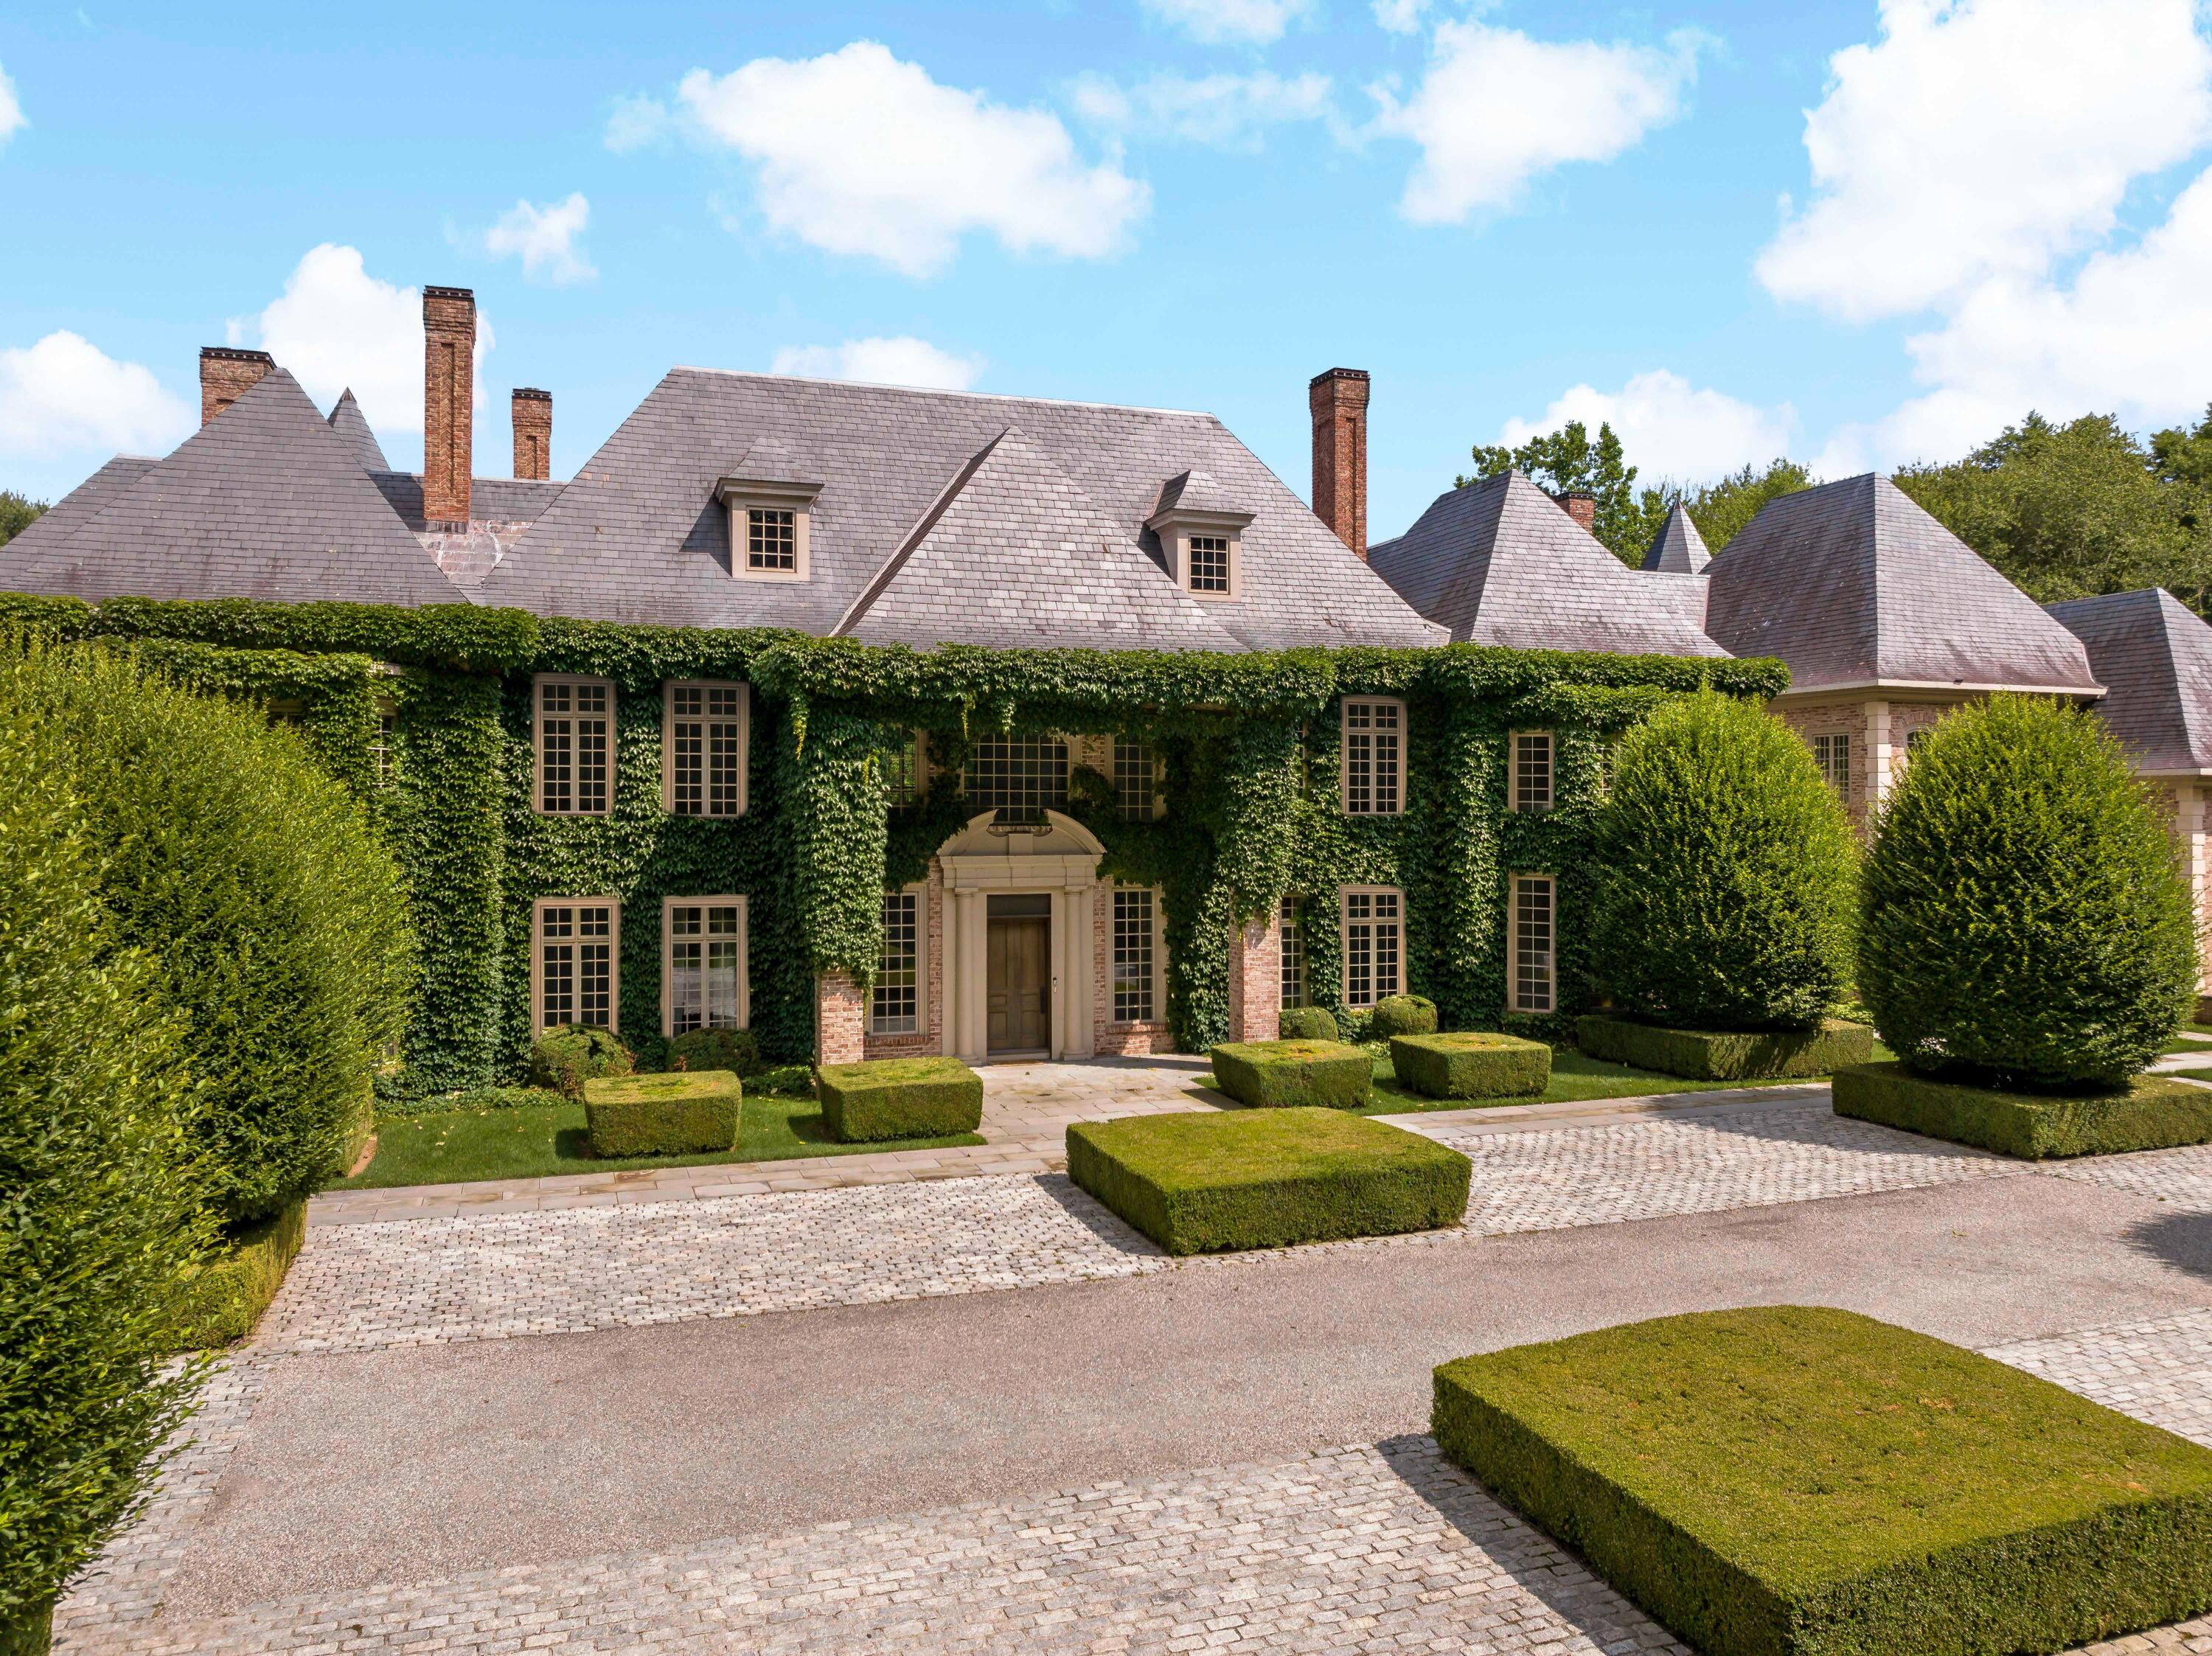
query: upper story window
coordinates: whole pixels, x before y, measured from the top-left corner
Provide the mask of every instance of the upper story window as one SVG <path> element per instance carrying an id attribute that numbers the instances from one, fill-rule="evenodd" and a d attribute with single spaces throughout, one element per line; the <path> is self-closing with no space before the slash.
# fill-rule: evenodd
<path id="1" fill-rule="evenodd" d="M 1388 698 L 1346 698 L 1342 705 L 1342 810 L 1348 815 L 1395 815 L 1402 810 L 1404 704 Z"/>
<path id="2" fill-rule="evenodd" d="M 963 779 L 963 792 L 973 810 L 997 810 L 1027 817 L 1040 817 L 1046 810 L 1065 810 L 1067 801 L 1068 756 L 1066 743 L 1054 738 L 1021 737 L 979 740 L 971 746 Z"/>
<path id="3" fill-rule="evenodd" d="M 1194 592 L 1226 596 L 1231 590 L 1231 539 L 1224 535 L 1201 534 L 1191 536 L 1188 542 L 1189 586 Z"/>
<path id="4" fill-rule="evenodd" d="M 1402 982 L 1403 937 L 1402 893 L 1390 888 L 1346 888 L 1342 895 L 1343 989 L 1346 1005 L 1364 1009 L 1401 992 Z"/>
<path id="5" fill-rule="evenodd" d="M 607 680 L 541 676 L 535 681 L 533 734 L 538 782 L 538 810 L 550 815 L 606 815 L 610 812 L 614 741 L 612 731 L 614 688 Z"/>
<path id="6" fill-rule="evenodd" d="M 1178 585 L 1197 598 L 1231 599 L 1242 597 L 1242 536 L 1254 514 L 1237 508 L 1235 498 L 1206 472 L 1193 470 L 1170 479 L 1162 489 L 1159 507 L 1146 521 L 1146 526 L 1158 535 L 1167 569 Z"/>
<path id="7" fill-rule="evenodd" d="M 902 743 L 884 752 L 884 773 L 888 806 L 894 810 L 908 808 L 919 803 L 927 787 L 921 753 L 922 738 L 919 732 L 910 733 Z"/>
<path id="8" fill-rule="evenodd" d="M 1511 738 L 1512 761 L 1510 772 L 1509 808 L 1517 812 L 1546 813 L 1553 809 L 1554 743 L 1549 732 L 1526 731 L 1515 733 Z"/>
<path id="9" fill-rule="evenodd" d="M 1846 733 L 1814 735 L 1809 740 L 1816 765 L 1824 779 L 1839 795 L 1849 797 L 1850 774 L 1850 737 Z"/>
<path id="10" fill-rule="evenodd" d="M 702 1028 L 742 1029 L 749 1022 L 746 967 L 746 901 L 742 895 L 665 898 L 663 907 L 664 1031 L 672 1037 Z"/>
<path id="11" fill-rule="evenodd" d="M 1114 743 L 1114 779 L 1118 811 L 1126 821 L 1149 821 L 1155 816 L 1157 794 L 1155 761 L 1150 745 L 1115 737 Z"/>
<path id="12" fill-rule="evenodd" d="M 540 899 L 533 907 L 532 992 L 535 1028 L 540 1031 L 568 1024 L 613 1028 L 617 1017 L 619 906 L 613 897 Z"/>
<path id="13" fill-rule="evenodd" d="M 674 682 L 664 687 L 664 807 L 673 815 L 717 817 L 740 816 L 747 810 L 749 694 L 746 685 L 716 682 Z"/>
<path id="14" fill-rule="evenodd" d="M 394 773 L 396 761 L 397 707 L 390 698 L 379 696 L 377 732 L 371 749 L 376 779 L 380 784 L 389 783 Z"/>
<path id="15" fill-rule="evenodd" d="M 741 579 L 805 581 L 810 578 L 811 519 L 821 484 L 775 478 L 727 476 L 718 481 L 717 494 L 728 513 L 732 573 Z"/>
<path id="16" fill-rule="evenodd" d="M 748 507 L 744 567 L 748 573 L 795 573 L 797 569 L 795 513 L 788 509 Z"/>

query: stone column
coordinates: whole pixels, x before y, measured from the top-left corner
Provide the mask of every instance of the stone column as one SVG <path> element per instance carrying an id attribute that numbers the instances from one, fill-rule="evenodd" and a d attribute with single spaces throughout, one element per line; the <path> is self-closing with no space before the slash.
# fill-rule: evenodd
<path id="1" fill-rule="evenodd" d="M 1895 772 L 1895 755 L 1893 750 L 1890 705 L 1887 701 L 1873 701 L 1866 704 L 1866 747 L 1868 772 L 1866 794 L 1867 819 L 1869 825 L 1890 793 Z"/>
<path id="2" fill-rule="evenodd" d="M 1263 919 L 1234 929 L 1229 940 L 1230 952 L 1229 1010 L 1230 1040 L 1236 1041 L 1278 1040 L 1281 1004 L 1281 943 L 1279 906 Z"/>
<path id="3" fill-rule="evenodd" d="M 850 974 L 840 970 L 820 974 L 817 979 L 815 1032 L 817 1065 L 855 1063 L 863 1058 L 865 1028 L 865 998 Z"/>
<path id="4" fill-rule="evenodd" d="M 1094 885 L 1073 886 L 1066 894 L 1066 909 L 1068 916 L 1068 956 L 1070 962 L 1069 1043 L 1066 1056 L 1075 1059 L 1096 1056 L 1095 993 L 1093 963 L 1095 924 L 1093 905 Z"/>
<path id="5" fill-rule="evenodd" d="M 957 893 L 958 913 L 958 951 L 952 962 L 958 983 L 954 1002 L 960 1010 L 955 1052 L 965 1060 L 976 1061 L 984 1056 L 987 1040 L 987 941 L 983 893 L 969 889 Z"/>

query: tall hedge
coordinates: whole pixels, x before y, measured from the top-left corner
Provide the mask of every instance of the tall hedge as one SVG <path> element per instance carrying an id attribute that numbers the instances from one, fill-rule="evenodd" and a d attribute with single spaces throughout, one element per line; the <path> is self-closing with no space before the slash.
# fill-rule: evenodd
<path id="1" fill-rule="evenodd" d="M 184 1418 L 196 1371 L 164 1366 L 174 1342 L 173 1288 L 204 1241 L 204 1215 L 191 1144 L 191 1091 L 178 1063 L 176 1019 L 161 1007 L 151 961 L 118 947 L 100 899 L 96 836 L 67 784 L 66 754 L 22 707 L 0 707 L 0 1649 L 31 1642 L 58 1593 L 145 1494 L 155 1449 Z"/>
<path id="2" fill-rule="evenodd" d="M 1593 970 L 1620 1010 L 1658 1022 L 1697 1029 L 1808 1028 L 1843 998 L 1849 980 L 1857 848 L 1846 816 L 1802 740 L 1756 705 L 1707 691 L 1664 707 L 1622 738 L 1597 830 L 1597 875 L 1591 920 Z"/>
<path id="3" fill-rule="evenodd" d="M 1858 987 L 1887 1043 L 1912 1068 L 2001 1085 L 2048 1088 L 2115 1085 L 2144 1069 L 2167 1043 L 2192 1006 L 2198 969 L 2191 897 L 2170 839 L 2123 751 L 2091 714 L 2050 699 L 2000 696 L 1951 713 L 1919 742 L 1883 814 L 1865 872 Z"/>
<path id="4" fill-rule="evenodd" d="M 161 998 L 182 1016 L 179 1060 L 205 1093 L 196 1131 L 206 1155 L 209 1200 L 221 1220 L 234 1226 L 272 1214 L 307 1192 L 338 1161 L 365 1116 L 374 1074 L 404 1028 L 414 961 L 408 910 L 400 875 L 360 804 L 311 757 L 302 741 L 247 707 L 185 691 L 110 649 L 81 646 L 24 649 L 6 664 L 0 696 L 48 724 L 62 742 L 104 866 L 101 891 L 118 939 L 153 958 Z"/>

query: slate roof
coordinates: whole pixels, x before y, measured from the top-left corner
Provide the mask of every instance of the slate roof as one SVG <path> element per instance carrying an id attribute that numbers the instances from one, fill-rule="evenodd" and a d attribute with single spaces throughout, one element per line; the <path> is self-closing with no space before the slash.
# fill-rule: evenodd
<path id="1" fill-rule="evenodd" d="M 564 486 L 561 482 L 501 478 L 472 478 L 470 512 L 471 522 L 533 523 L 557 500 Z M 380 470 L 368 475 L 391 508 L 411 531 L 421 531 L 425 522 L 422 507 L 422 482 L 421 475 Z"/>
<path id="2" fill-rule="evenodd" d="M 1644 572 L 1694 575 L 1703 573 L 1712 559 L 1700 532 L 1683 506 L 1678 501 L 1669 511 L 1659 531 L 1650 546 L 1639 567 Z"/>
<path id="3" fill-rule="evenodd" d="M 1716 657 L 1729 653 L 1685 616 L 1685 597 L 1625 565 L 1526 476 L 1514 471 L 1441 494 L 1404 535 L 1370 548 L 1369 564 L 1421 614 L 1449 628 L 1452 641 L 1526 648 Z"/>
<path id="4" fill-rule="evenodd" d="M 392 470 L 380 446 L 349 387 L 345 389 L 328 417 L 328 423 L 352 447 L 364 469 L 374 473 Z"/>
<path id="5" fill-rule="evenodd" d="M 1029 634 L 1000 632 L 1011 607 L 1049 610 L 1053 636 L 1101 645 L 1133 641 L 1119 617 L 1089 597 L 1097 572 L 1073 561 L 1035 520 L 982 519 L 980 503 L 1000 496 L 990 485 L 958 507 L 959 523 L 994 552 L 988 560 L 965 560 L 958 588 L 924 589 L 953 559 L 942 522 L 911 580 L 894 573 L 874 604 L 854 608 L 951 485 L 1009 427 L 1018 431 L 1023 465 L 1050 467 L 1117 539 L 1158 560 L 1158 538 L 1142 527 L 1171 477 L 1203 470 L 1254 519 L 1240 536 L 1240 598 L 1202 604 L 1203 620 L 1250 649 L 1312 645 L 1423 646 L 1443 641 L 1212 416 L 680 368 L 671 372 L 573 479 L 483 584 L 482 600 L 554 615 L 677 626 L 782 626 L 826 634 L 851 612 L 855 630 L 900 628 L 924 612 L 942 616 L 940 634 L 1013 644 Z M 726 513 L 714 494 L 719 478 L 755 471 L 769 461 L 823 486 L 810 511 L 811 579 L 802 583 L 732 577 Z M 1064 594 L 1046 595 L 1036 576 L 1046 568 L 1079 581 Z"/>
<path id="6" fill-rule="evenodd" d="M 72 594 L 94 600 L 123 595 L 167 598 L 246 597 L 284 601 L 335 599 L 404 604 L 455 602 L 460 595 L 392 512 L 360 464 L 356 450 L 325 419 L 288 372 L 276 368 L 164 458 L 125 478 L 110 464 L 55 509 L 70 513 L 54 533 L 20 536 L 0 551 L 0 585 L 15 591 Z"/>
<path id="7" fill-rule="evenodd" d="M 29 556 L 47 545 L 58 545 L 94 518 L 129 486 L 160 463 L 156 458 L 124 455 L 112 458 L 76 488 L 55 503 L 0 549 L 0 560 Z"/>
<path id="8" fill-rule="evenodd" d="M 2099 688 L 2080 641 L 1885 477 L 1869 473 L 1785 496 L 1767 504 L 1707 569 L 1706 632 L 1735 655 L 1778 657 L 1790 665 L 1794 692 L 1864 687 L 2006 688 L 2095 694 Z"/>
<path id="9" fill-rule="evenodd" d="M 1104 513 L 1063 470 L 1015 428 L 1009 428 L 971 459 L 836 629 L 864 642 L 927 646 L 944 642 L 1019 647 L 1091 647 L 1237 652 L 1243 647 Z"/>
<path id="10" fill-rule="evenodd" d="M 1233 514 L 1247 512 L 1237 497 L 1210 473 L 1198 469 L 1181 473 L 1164 482 L 1152 517 L 1172 511 Z"/>
<path id="11" fill-rule="evenodd" d="M 2165 590 L 2156 588 L 2063 602 L 2048 606 L 2048 612 L 2082 641 L 2096 677 L 2107 687 L 2107 695 L 2096 704 L 2097 712 L 2133 756 L 2139 770 L 2149 773 L 2212 773 L 2212 628 Z"/>

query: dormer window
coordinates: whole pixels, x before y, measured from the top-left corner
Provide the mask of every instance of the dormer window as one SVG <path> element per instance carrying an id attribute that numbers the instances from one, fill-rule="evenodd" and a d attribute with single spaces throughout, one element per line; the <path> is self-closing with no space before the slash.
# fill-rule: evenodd
<path id="1" fill-rule="evenodd" d="M 1226 595 L 1231 590 L 1231 539 L 1224 535 L 1195 534 L 1189 537 L 1188 550 L 1189 585 L 1193 592 Z"/>
<path id="2" fill-rule="evenodd" d="M 811 510 L 822 485 L 789 479 L 729 476 L 720 479 L 716 493 L 728 513 L 732 574 L 740 579 L 805 581 L 810 578 Z"/>
<path id="3" fill-rule="evenodd" d="M 1170 480 L 1162 489 L 1158 507 L 1145 525 L 1158 536 L 1164 562 L 1177 585 L 1196 598 L 1218 600 L 1238 598 L 1243 593 L 1241 535 L 1253 520 L 1253 513 L 1237 508 L 1236 503 L 1207 473 L 1191 470 Z"/>
<path id="4" fill-rule="evenodd" d="M 745 565 L 747 573 L 795 573 L 798 567 L 796 547 L 796 513 L 789 509 L 748 507 Z"/>

